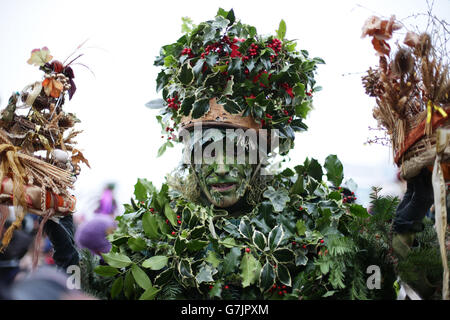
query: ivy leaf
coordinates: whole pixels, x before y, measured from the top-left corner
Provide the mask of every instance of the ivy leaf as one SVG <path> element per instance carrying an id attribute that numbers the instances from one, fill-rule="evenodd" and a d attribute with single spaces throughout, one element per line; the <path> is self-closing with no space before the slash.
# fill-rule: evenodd
<path id="1" fill-rule="evenodd" d="M 260 232 L 256 230 L 255 229 L 252 240 L 255 245 L 261 250 L 264 251 L 267 245 L 267 241 L 263 233 Z"/>
<path id="2" fill-rule="evenodd" d="M 123 268 L 128 266 L 132 264 L 132 262 L 129 257 L 124 254 L 111 252 L 109 253 L 103 253 L 102 255 L 105 261 L 106 262 L 111 266 L 115 268 Z"/>
<path id="3" fill-rule="evenodd" d="M 191 84 L 194 78 L 194 74 L 192 68 L 189 63 L 184 63 L 179 73 L 178 78 L 182 84 L 187 85 Z"/>
<path id="4" fill-rule="evenodd" d="M 235 268 L 239 265 L 239 258 L 241 255 L 241 251 L 239 248 L 235 247 L 231 249 L 229 253 L 225 256 L 223 266 L 223 273 L 225 274 L 229 273 L 233 273 L 235 272 Z"/>
<path id="5" fill-rule="evenodd" d="M 150 258 L 145 260 L 142 264 L 142 267 L 151 269 L 152 270 L 160 270 L 166 266 L 168 262 L 168 257 L 159 255 L 160 256 L 154 256 Z"/>
<path id="6" fill-rule="evenodd" d="M 286 32 L 286 24 L 284 20 L 281 20 L 279 26 L 278 30 L 276 31 L 278 39 L 283 40 L 285 36 Z"/>
<path id="7" fill-rule="evenodd" d="M 147 246 L 145 240 L 141 238 L 132 238 L 132 237 L 128 239 L 128 245 L 132 251 L 138 252 L 144 250 Z"/>
<path id="8" fill-rule="evenodd" d="M 144 230 L 144 232 L 149 238 L 154 239 L 158 239 L 159 237 L 157 217 L 149 212 L 145 212 L 142 217 L 142 226 Z"/>
<path id="9" fill-rule="evenodd" d="M 118 294 L 122 291 L 124 283 L 124 281 L 123 277 L 118 277 L 113 283 L 111 289 L 111 298 L 113 299 L 118 296 Z"/>
<path id="10" fill-rule="evenodd" d="M 210 107 L 209 100 L 210 99 L 205 98 L 203 99 L 196 100 L 193 106 L 192 117 L 195 119 L 202 117 L 204 114 L 208 112 Z"/>
<path id="11" fill-rule="evenodd" d="M 119 272 L 117 269 L 117 268 L 110 266 L 104 266 L 100 265 L 96 267 L 95 266 L 94 272 L 98 274 L 99 275 L 106 277 L 110 277 L 115 275 L 119 273 Z"/>
<path id="12" fill-rule="evenodd" d="M 276 190 L 271 186 L 269 186 L 265 192 L 263 194 L 264 197 L 269 199 L 273 207 L 275 212 L 282 212 L 286 205 L 286 203 L 290 201 L 289 194 L 287 190 L 283 188 L 278 188 L 280 189 Z"/>
<path id="13" fill-rule="evenodd" d="M 131 268 L 131 271 L 136 283 L 143 289 L 145 290 L 149 289 L 152 285 L 150 280 L 146 273 L 136 264 L 133 264 Z"/>
<path id="14" fill-rule="evenodd" d="M 277 248 L 282 240 L 284 235 L 284 232 L 282 226 L 278 225 L 271 230 L 268 237 L 268 241 L 270 250 L 273 250 Z"/>
<path id="15" fill-rule="evenodd" d="M 281 264 L 279 264 L 276 269 L 277 275 L 278 278 L 281 283 L 287 286 L 291 286 L 292 282 L 291 281 L 291 276 L 289 271 L 287 267 Z"/>
<path id="16" fill-rule="evenodd" d="M 343 179 L 343 166 L 339 159 L 338 159 L 336 155 L 329 155 L 325 160 L 324 166 L 327 171 L 327 179 L 336 187 L 340 186 L 341 183 Z"/>
<path id="17" fill-rule="evenodd" d="M 258 280 L 258 276 L 260 273 L 261 269 L 261 265 L 259 261 L 251 254 L 249 253 L 245 253 L 241 261 L 240 266 L 242 282 L 242 287 L 244 288 L 249 286 L 253 284 Z"/>
<path id="18" fill-rule="evenodd" d="M 213 270 L 210 265 L 206 264 L 200 269 L 200 270 L 196 277 L 195 278 L 198 284 L 200 284 L 203 282 L 210 282 L 214 281 L 213 276 Z"/>
<path id="19" fill-rule="evenodd" d="M 268 262 L 267 261 L 261 270 L 259 278 L 259 286 L 262 292 L 266 291 L 272 287 L 275 281 L 275 274 L 273 266 Z"/>

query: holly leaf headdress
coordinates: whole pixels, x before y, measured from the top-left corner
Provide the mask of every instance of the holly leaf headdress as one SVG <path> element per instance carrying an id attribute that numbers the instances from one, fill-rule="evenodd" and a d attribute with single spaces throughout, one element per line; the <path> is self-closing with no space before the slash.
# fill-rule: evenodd
<path id="1" fill-rule="evenodd" d="M 173 43 L 162 47 L 154 65 L 162 68 L 156 79 L 156 92 L 162 92 L 162 99 L 149 102 L 148 107 L 162 109 L 158 119 L 162 126 L 164 136 L 168 139 L 160 150 L 172 145 L 175 135 L 171 132 L 177 129 L 183 116 L 199 118 L 209 111 L 209 100 L 214 97 L 229 113 L 252 117 L 261 124 L 263 128 L 279 130 L 281 150 L 288 152 L 293 146 L 295 132 L 308 130 L 304 120 L 312 107 L 313 93 L 321 89 L 316 83 L 314 77 L 317 65 L 325 62 L 320 58 L 309 58 L 309 51 L 296 49 L 296 41 L 285 39 L 286 25 L 282 19 L 274 35 L 263 36 L 258 34 L 255 27 L 242 23 L 236 19 L 233 10 L 227 11 L 220 8 L 214 19 L 195 25 L 187 18 L 183 19 L 183 36 Z"/>

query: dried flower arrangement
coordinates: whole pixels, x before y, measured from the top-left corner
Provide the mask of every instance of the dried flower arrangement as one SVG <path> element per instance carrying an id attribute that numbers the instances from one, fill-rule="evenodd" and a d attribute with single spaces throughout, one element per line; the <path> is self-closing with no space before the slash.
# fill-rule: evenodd
<path id="1" fill-rule="evenodd" d="M 407 178 L 413 176 L 423 167 L 432 165 L 435 154 L 435 130 L 439 127 L 445 127 L 450 126 L 448 114 L 450 110 L 450 84 L 448 63 L 435 47 L 431 36 L 427 33 L 418 34 L 412 31 L 408 31 L 403 42 L 395 52 L 391 52 L 391 48 L 387 41 L 391 39 L 394 31 L 398 30 L 403 27 L 393 16 L 389 19 L 384 20 L 373 15 L 364 23 L 362 37 L 368 36 L 372 37 L 372 44 L 380 60 L 377 69 L 370 68 L 362 79 L 366 94 L 376 98 L 377 105 L 373 110 L 373 115 L 382 129 L 386 130 L 390 138 L 395 163 L 402 169 L 402 177 Z M 414 164 L 406 165 L 412 159 Z"/>
<path id="2" fill-rule="evenodd" d="M 74 211 L 75 199 L 70 192 L 77 176 L 80 172 L 80 162 L 90 165 L 80 151 L 73 146 L 77 143 L 73 140 L 80 132 L 73 129 L 74 125 L 79 121 L 74 114 L 64 112 L 63 107 L 67 94 L 70 101 L 75 92 L 74 73 L 70 65 L 82 55 L 65 64 L 53 59 L 47 47 L 32 50 L 28 63 L 39 67 L 44 73 L 43 80 L 37 81 L 27 86 L 20 92 L 13 93 L 8 102 L 7 106 L 1 111 L 0 120 L 0 159 L 1 203 L 15 206 L 16 220 L 5 233 L 2 240 L 2 249 L 7 246 L 12 236 L 14 229 L 19 228 L 26 212 L 30 212 L 41 215 L 47 220 L 50 215 L 61 216 L 70 214 Z M 2 233 L 3 225 L 7 217 L 0 217 L 0 238 Z M 38 194 L 40 189 L 40 194 L 33 198 L 30 193 Z M 40 203 L 36 203 L 36 199 L 40 199 Z"/>

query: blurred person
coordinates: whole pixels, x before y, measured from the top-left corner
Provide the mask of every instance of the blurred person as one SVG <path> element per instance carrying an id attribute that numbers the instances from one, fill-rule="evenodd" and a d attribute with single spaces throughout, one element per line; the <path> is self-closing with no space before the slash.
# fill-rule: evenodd
<path id="1" fill-rule="evenodd" d="M 113 183 L 109 183 L 105 188 L 102 193 L 98 208 L 93 212 L 100 214 L 109 215 L 110 215 L 113 219 L 115 214 L 117 207 L 116 201 L 114 197 L 113 190 L 114 192 L 115 184 Z"/>
<path id="2" fill-rule="evenodd" d="M 102 253 L 106 253 L 110 251 L 111 247 L 111 243 L 107 239 L 107 235 L 112 233 L 117 227 L 117 222 L 111 219 L 110 217 L 102 215 L 97 215 L 91 219 L 82 223 L 78 228 L 75 234 L 75 242 L 79 248 L 87 248 L 94 254 L 101 256 Z"/>

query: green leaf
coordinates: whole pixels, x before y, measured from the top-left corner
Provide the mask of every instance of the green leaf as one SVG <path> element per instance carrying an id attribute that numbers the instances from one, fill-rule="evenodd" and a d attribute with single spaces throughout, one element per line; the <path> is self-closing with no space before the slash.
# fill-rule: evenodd
<path id="1" fill-rule="evenodd" d="M 219 244 L 223 245 L 224 246 L 227 248 L 232 248 L 237 246 L 235 239 L 228 237 L 222 240 L 219 240 Z"/>
<path id="2" fill-rule="evenodd" d="M 185 63 L 184 63 L 179 73 L 178 78 L 182 84 L 187 85 L 191 84 L 194 78 L 194 74 L 192 68 L 189 63 L 189 62 Z"/>
<path id="3" fill-rule="evenodd" d="M 171 208 L 169 203 L 167 202 L 165 205 L 164 209 L 164 213 L 166 217 L 172 225 L 173 226 L 177 226 L 177 216 L 173 209 Z"/>
<path id="4" fill-rule="evenodd" d="M 281 20 L 279 26 L 278 30 L 276 31 L 277 35 L 277 37 L 281 40 L 283 40 L 285 36 L 286 32 L 286 24 L 284 20 Z"/>
<path id="5" fill-rule="evenodd" d="M 239 231 L 242 236 L 251 240 L 253 232 L 253 227 L 252 227 L 248 218 L 242 218 L 239 225 Z"/>
<path id="6" fill-rule="evenodd" d="M 178 267 L 178 271 L 180 275 L 184 278 L 192 278 L 193 276 L 192 271 L 191 264 L 187 259 L 183 259 L 179 262 Z"/>
<path id="7" fill-rule="evenodd" d="M 282 248 L 275 250 L 273 253 L 274 257 L 276 258 L 278 262 L 283 263 L 292 263 L 294 260 L 294 252 L 291 250 L 287 248 Z"/>
<path id="8" fill-rule="evenodd" d="M 286 203 L 290 201 L 289 194 L 287 190 L 283 188 L 278 188 L 280 189 L 276 190 L 271 186 L 269 186 L 265 192 L 263 194 L 264 197 L 269 199 L 273 207 L 275 212 L 282 212 L 286 205 Z"/>
<path id="9" fill-rule="evenodd" d="M 261 270 L 259 278 L 259 286 L 262 292 L 266 291 L 272 287 L 275 281 L 275 274 L 273 266 L 268 262 L 267 261 Z"/>
<path id="10" fill-rule="evenodd" d="M 196 100 L 193 106 L 192 117 L 195 119 L 202 117 L 204 114 L 208 112 L 210 107 L 209 100 L 210 99 L 205 98 L 204 99 Z"/>
<path id="11" fill-rule="evenodd" d="M 239 258 L 241 255 L 241 251 L 239 248 L 235 247 L 231 249 L 229 253 L 225 256 L 223 266 L 223 273 L 225 274 L 229 273 L 233 273 L 235 272 L 235 268 L 239 265 Z"/>
<path id="12" fill-rule="evenodd" d="M 284 234 L 284 232 L 282 226 L 278 225 L 271 230 L 268 237 L 268 241 L 270 250 L 273 250 L 277 248 L 283 238 Z"/>
<path id="13" fill-rule="evenodd" d="M 291 188 L 291 193 L 293 194 L 297 194 L 299 195 L 303 193 L 305 189 L 304 188 L 304 179 L 303 174 L 299 174 L 295 183 L 294 184 Z"/>
<path id="14" fill-rule="evenodd" d="M 323 173 L 322 168 L 318 161 L 314 159 L 311 159 L 307 170 L 308 174 L 314 178 L 316 180 L 320 182 L 322 179 Z"/>
<path id="15" fill-rule="evenodd" d="M 156 297 L 157 293 L 161 290 L 151 286 L 140 296 L 139 300 L 152 300 Z"/>
<path id="16" fill-rule="evenodd" d="M 237 103 L 233 100 L 229 99 L 225 99 L 224 109 L 229 112 L 229 113 L 234 114 L 241 112 L 242 110 L 238 103 Z"/>
<path id="17" fill-rule="evenodd" d="M 142 251 L 143 250 L 147 248 L 147 246 L 145 240 L 141 238 L 129 238 L 128 241 L 128 245 L 130 248 L 132 250 L 136 252 Z"/>
<path id="18" fill-rule="evenodd" d="M 305 85 L 303 83 L 299 82 L 293 87 L 293 91 L 296 97 L 304 98 L 306 94 L 305 93 Z"/>
<path id="19" fill-rule="evenodd" d="M 165 107 L 163 99 L 155 99 L 146 103 L 145 106 L 151 109 L 160 109 Z"/>
<path id="20" fill-rule="evenodd" d="M 278 278 L 281 283 L 287 286 L 291 286 L 292 285 L 290 272 L 289 271 L 287 267 L 281 264 L 278 264 L 276 269 L 277 275 Z"/>
<path id="21" fill-rule="evenodd" d="M 296 224 L 296 229 L 299 236 L 300 236 L 304 235 L 307 229 L 307 228 L 304 221 L 300 219 L 299 219 Z"/>
<path id="22" fill-rule="evenodd" d="M 231 95 L 233 94 L 233 90 L 234 80 L 233 82 L 234 74 L 233 76 L 232 74 L 231 79 L 228 80 L 225 88 L 223 92 L 224 97 L 225 96 L 227 95 Z"/>
<path id="23" fill-rule="evenodd" d="M 209 263 L 215 268 L 219 267 L 220 261 L 217 257 L 215 253 L 215 252 L 210 250 L 209 252 L 208 250 L 208 254 L 205 260 L 205 261 Z"/>
<path id="24" fill-rule="evenodd" d="M 152 286 L 151 282 L 148 276 L 137 264 L 133 264 L 131 268 L 131 271 L 136 283 L 143 289 L 146 290 Z"/>
<path id="25" fill-rule="evenodd" d="M 165 67 L 169 67 L 174 66 L 175 68 L 177 64 L 177 60 L 172 56 L 174 55 L 169 55 L 164 58 L 164 65 Z"/>
<path id="26" fill-rule="evenodd" d="M 260 232 L 256 230 L 255 229 L 252 240 L 255 245 L 261 250 L 262 250 L 263 252 L 267 245 L 267 241 L 263 233 Z"/>
<path id="27" fill-rule="evenodd" d="M 180 111 L 183 115 L 188 116 L 192 108 L 193 104 L 195 101 L 195 96 L 189 96 L 184 98 L 181 104 Z"/>
<path id="28" fill-rule="evenodd" d="M 207 246 L 209 242 L 207 241 L 203 241 L 198 239 L 194 239 L 187 242 L 186 245 L 187 249 L 191 252 L 199 251 L 200 250 Z"/>
<path id="29" fill-rule="evenodd" d="M 142 179 L 140 177 L 134 187 L 134 192 L 135 198 L 139 201 L 143 201 L 147 200 L 148 194 L 151 194 L 156 191 L 156 189 L 151 182 L 146 179 Z"/>
<path id="30" fill-rule="evenodd" d="M 201 72 L 202 72 L 204 63 L 205 63 L 205 59 L 199 59 L 196 63 L 194 67 L 193 68 L 193 72 L 196 77 L 198 77 Z"/>
<path id="31" fill-rule="evenodd" d="M 113 299 L 118 296 L 118 294 L 122 291 L 124 283 L 124 281 L 123 277 L 118 277 L 113 283 L 111 289 L 111 298 Z"/>
<path id="32" fill-rule="evenodd" d="M 186 248 L 186 240 L 178 237 L 175 241 L 174 246 L 174 247 L 176 254 L 180 255 Z"/>
<path id="33" fill-rule="evenodd" d="M 158 226 L 157 217 L 153 214 L 147 212 L 143 214 L 142 219 L 142 224 L 144 231 L 144 232 L 149 238 L 153 239 L 157 239 L 161 236 L 160 235 L 158 231 Z"/>
<path id="34" fill-rule="evenodd" d="M 210 282 L 214 281 L 213 276 L 213 271 L 214 271 L 210 265 L 206 264 L 200 269 L 200 270 L 196 277 L 195 277 L 198 284 L 202 283 L 203 282 Z"/>
<path id="35" fill-rule="evenodd" d="M 158 286 L 162 286 L 169 282 L 172 279 L 173 275 L 174 268 L 170 268 L 163 271 L 156 276 L 154 280 L 154 284 Z"/>
<path id="36" fill-rule="evenodd" d="M 251 254 L 249 253 L 245 253 L 241 261 L 240 266 L 241 273 L 240 273 L 242 280 L 242 287 L 244 288 L 249 286 L 253 284 L 258 280 L 261 269 L 261 265 L 259 261 Z"/>
<path id="37" fill-rule="evenodd" d="M 123 268 L 128 266 L 133 263 L 132 262 L 129 257 L 123 254 L 110 252 L 111 253 L 102 254 L 103 257 L 105 261 L 106 262 L 111 266 L 117 268 Z"/>
<path id="38" fill-rule="evenodd" d="M 325 159 L 325 163 L 324 166 L 327 171 L 327 179 L 336 187 L 340 186 L 341 183 L 343 179 L 343 166 L 339 159 L 338 159 L 336 155 L 330 155 Z"/>
<path id="39" fill-rule="evenodd" d="M 129 299 L 133 298 L 134 294 L 134 278 L 131 273 L 131 270 L 130 270 L 126 273 L 124 283 L 124 290 L 125 296 Z"/>
<path id="40" fill-rule="evenodd" d="M 304 101 L 299 105 L 295 106 L 295 114 L 303 119 L 305 119 L 311 109 L 310 102 L 308 101 Z"/>
<path id="41" fill-rule="evenodd" d="M 218 54 L 212 53 L 210 53 L 210 54 L 206 56 L 206 61 L 207 65 L 211 67 L 211 68 L 215 66 L 218 60 Z"/>
<path id="42" fill-rule="evenodd" d="M 357 204 L 351 204 L 350 209 L 351 214 L 357 217 L 362 218 L 369 218 L 370 216 L 370 214 L 366 211 L 368 210 L 361 205 Z"/>
<path id="43" fill-rule="evenodd" d="M 232 58 L 230 63 L 229 64 L 228 70 L 229 74 L 234 74 L 232 75 L 239 74 L 241 71 L 242 66 L 242 62 L 241 58 Z"/>
<path id="44" fill-rule="evenodd" d="M 302 251 L 298 251 L 296 252 L 295 261 L 295 265 L 298 266 L 303 266 L 307 264 L 308 259 L 304 252 Z"/>
<path id="45" fill-rule="evenodd" d="M 111 266 L 107 266 L 97 265 L 99 266 L 95 267 L 94 272 L 98 274 L 99 275 L 106 277 L 110 277 L 115 275 L 119 273 L 119 272 L 117 269 L 117 268 Z"/>
<path id="46" fill-rule="evenodd" d="M 145 260 L 142 264 L 142 267 L 151 269 L 152 270 L 160 270 L 166 266 L 168 262 L 168 257 L 159 255 L 160 256 L 154 256 L 150 258 Z"/>

